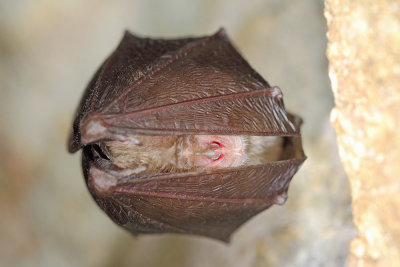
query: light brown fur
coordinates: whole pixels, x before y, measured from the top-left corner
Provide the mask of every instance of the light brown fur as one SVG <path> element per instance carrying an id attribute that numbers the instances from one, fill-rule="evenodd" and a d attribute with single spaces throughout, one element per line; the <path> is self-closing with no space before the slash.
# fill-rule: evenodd
<path id="1" fill-rule="evenodd" d="M 130 136 L 137 142 L 125 141 L 110 141 L 104 142 L 103 149 L 113 162 L 119 167 L 133 169 L 142 168 L 144 173 L 166 173 L 191 171 L 232 167 L 237 167 L 243 165 L 256 165 L 279 160 L 283 150 L 283 138 L 274 136 L 213 136 L 205 135 L 203 136 Z M 201 143 L 204 139 L 209 140 L 217 140 L 222 143 L 221 153 L 215 156 L 211 153 L 219 153 L 219 150 L 212 150 L 202 147 Z M 214 160 L 222 153 L 225 157 L 219 162 Z"/>

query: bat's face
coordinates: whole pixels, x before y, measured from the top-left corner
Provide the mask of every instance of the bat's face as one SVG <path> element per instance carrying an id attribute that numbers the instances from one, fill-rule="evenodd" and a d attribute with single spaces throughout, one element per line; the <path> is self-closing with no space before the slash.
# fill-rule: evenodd
<path id="1" fill-rule="evenodd" d="M 122 168 L 136 169 L 148 173 L 198 171 L 234 167 L 244 164 L 246 157 L 245 153 L 246 147 L 246 143 L 245 138 L 241 136 L 215 135 L 179 135 L 177 136 L 131 136 L 130 141 L 113 141 L 105 142 L 105 148 L 110 159 L 117 165 Z"/>

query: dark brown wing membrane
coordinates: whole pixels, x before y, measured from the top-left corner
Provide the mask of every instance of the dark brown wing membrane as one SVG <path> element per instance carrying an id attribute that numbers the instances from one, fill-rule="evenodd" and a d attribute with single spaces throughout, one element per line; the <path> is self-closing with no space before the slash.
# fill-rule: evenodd
<path id="1" fill-rule="evenodd" d="M 82 142 L 79 127 L 106 123 L 105 127 L 135 134 L 148 130 L 159 131 L 198 133 L 214 132 L 221 134 L 230 134 L 235 131 L 239 134 L 278 135 L 292 135 L 298 132 L 290 123 L 283 108 L 280 91 L 275 88 L 270 88 L 269 84 L 247 64 L 230 43 L 223 30 L 209 37 L 173 40 L 163 40 L 141 39 L 127 33 L 117 49 L 103 65 L 92 82 L 90 83 L 85 96 L 86 100 L 81 104 L 70 140 L 70 151 L 75 151 L 88 142 L 92 142 L 93 138 L 86 137 L 86 142 Z M 247 93 L 254 91 L 266 92 L 258 105 L 248 103 L 250 116 L 243 116 L 244 119 L 256 118 L 253 125 L 242 130 L 241 124 L 246 125 L 246 120 L 241 121 L 235 118 L 239 116 L 241 105 L 246 109 L 246 103 L 242 103 Z M 157 108 L 164 113 L 146 117 L 142 116 L 138 121 L 133 120 L 138 117 L 136 113 Z M 209 103 L 203 103 L 207 98 L 211 101 L 220 96 L 228 96 L 224 101 L 220 100 Z M 169 109 L 182 107 L 182 103 L 191 103 L 194 105 L 178 111 Z M 174 125 L 178 116 L 184 124 Z M 229 113 L 233 113 L 230 122 L 226 122 Z M 164 123 L 169 121 L 171 126 L 163 127 Z M 107 137 L 99 134 L 95 139 Z M 179 115 L 171 116 L 168 111 Z M 265 121 L 267 117 L 267 123 L 257 123 Z M 270 103 L 268 107 L 264 103 Z M 263 109 L 257 110 L 258 106 Z M 81 129 L 83 135 L 85 130 Z"/>
<path id="2" fill-rule="evenodd" d="M 100 162 L 93 161 L 87 166 L 85 174 L 89 188 L 98 203 L 112 218 L 116 222 L 136 234 L 169 232 L 197 234 L 228 241 L 231 233 L 247 220 L 273 204 L 283 204 L 286 199 L 286 193 L 291 179 L 304 160 L 300 157 L 288 160 L 248 167 L 201 173 L 187 173 L 158 175 L 153 177 L 146 175 L 122 175 L 109 184 L 103 183 L 116 175 L 103 170 L 100 166 L 96 167 Z M 89 157 L 90 153 L 87 149 L 83 157 Z"/>
<path id="3" fill-rule="evenodd" d="M 203 38 L 189 38 L 170 40 L 143 38 L 137 37 L 126 31 L 124 36 L 117 48 L 106 60 L 98 70 L 88 85 L 83 96 L 77 112 L 69 142 L 69 148 L 70 152 L 75 152 L 81 148 L 80 133 L 80 124 L 83 119 L 89 113 L 101 110 L 125 91 L 141 80 L 148 74 L 153 62 L 157 62 L 160 57 L 169 51 L 174 51 L 184 46 L 189 43 Z"/>
<path id="4" fill-rule="evenodd" d="M 289 119 L 280 99 L 280 90 L 276 88 L 270 88 L 261 90 L 207 98 L 179 103 L 130 113 L 110 115 L 96 114 L 90 114 L 83 123 L 81 127 L 83 144 L 88 144 L 101 139 L 111 139 L 115 136 L 127 133 L 136 134 L 204 134 L 259 135 L 280 135 L 291 136 L 299 134 L 299 130 Z"/>
<path id="5" fill-rule="evenodd" d="M 268 83 L 251 68 L 243 59 L 232 46 L 223 31 L 219 31 L 214 35 L 192 41 L 180 48 L 166 53 L 156 59 L 143 70 L 145 74 L 138 82 L 127 88 L 107 106 L 102 109 L 102 113 L 123 113 L 163 106 L 198 99 L 202 99 L 214 96 L 224 95 L 261 89 L 269 87 Z"/>

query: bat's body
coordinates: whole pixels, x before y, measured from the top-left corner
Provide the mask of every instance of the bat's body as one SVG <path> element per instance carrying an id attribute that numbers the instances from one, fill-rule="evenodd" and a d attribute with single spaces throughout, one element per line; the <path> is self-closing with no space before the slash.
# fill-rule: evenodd
<path id="1" fill-rule="evenodd" d="M 305 158 L 301 144 L 300 129 L 301 119 L 286 112 L 281 91 L 278 87 L 272 87 L 256 72 L 248 64 L 232 46 L 223 30 L 211 36 L 170 40 L 139 38 L 127 32 L 117 48 L 98 70 L 89 84 L 79 106 L 70 138 L 69 151 L 83 150 L 82 164 L 86 183 L 90 192 L 97 203 L 115 222 L 134 234 L 155 233 L 181 233 L 201 235 L 227 241 L 235 230 L 251 217 L 274 204 L 283 204 L 286 199 L 289 182 Z"/>

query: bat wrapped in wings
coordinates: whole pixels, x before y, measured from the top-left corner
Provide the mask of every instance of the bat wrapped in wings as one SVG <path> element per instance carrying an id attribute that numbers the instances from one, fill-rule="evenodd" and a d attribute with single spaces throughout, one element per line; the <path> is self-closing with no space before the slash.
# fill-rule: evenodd
<path id="1" fill-rule="evenodd" d="M 274 204 L 283 204 L 287 197 L 289 182 L 305 159 L 301 143 L 300 129 L 301 119 L 285 111 L 280 89 L 269 85 L 262 77 L 251 68 L 230 43 L 224 31 L 220 30 L 212 36 L 169 40 L 161 39 L 140 38 L 126 32 L 118 47 L 99 69 L 89 84 L 78 108 L 69 142 L 69 151 L 74 152 L 83 148 L 82 166 L 87 186 L 94 199 L 113 221 L 135 234 L 156 233 L 177 233 L 201 235 L 228 242 L 232 233 L 250 218 Z"/>

